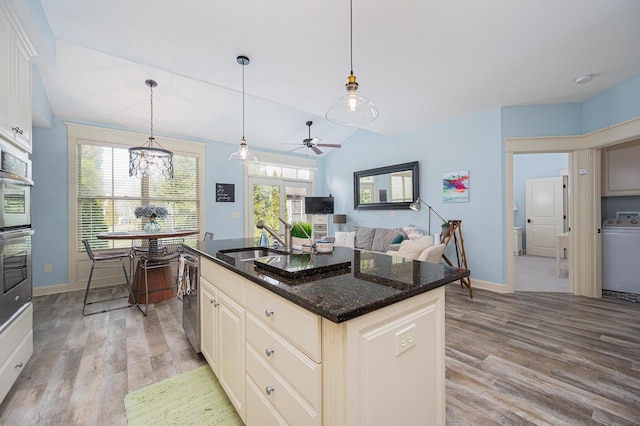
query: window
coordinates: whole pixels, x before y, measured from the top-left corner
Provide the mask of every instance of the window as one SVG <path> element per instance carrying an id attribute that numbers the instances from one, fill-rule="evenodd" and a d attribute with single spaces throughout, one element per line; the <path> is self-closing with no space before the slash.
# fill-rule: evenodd
<path id="1" fill-rule="evenodd" d="M 315 161 L 293 157 L 286 157 L 270 154 L 261 153 L 259 157 L 262 162 L 249 165 L 247 170 L 248 176 L 248 182 L 249 210 L 247 216 L 247 236 L 258 239 L 262 231 L 254 226 L 260 219 L 268 226 L 283 233 L 284 231 L 279 217 L 290 223 L 307 221 L 308 217 L 304 211 L 304 197 L 312 194 L 312 184 L 315 174 Z"/>
<path id="2" fill-rule="evenodd" d="M 76 147 L 77 169 L 77 248 L 82 249 L 82 239 L 90 239 L 93 245 L 99 248 L 121 247 L 131 245 L 129 241 L 96 240 L 96 234 L 103 232 L 140 230 L 144 225 L 146 218 L 136 218 L 134 212 L 136 207 L 148 204 L 167 208 L 168 214 L 166 218 L 158 219 L 160 226 L 165 229 L 198 228 L 200 204 L 198 187 L 199 177 L 198 157 L 174 154 L 174 179 L 164 179 L 154 180 L 147 178 L 140 179 L 129 177 L 127 148 L 105 145 L 90 141 L 80 140 Z"/>

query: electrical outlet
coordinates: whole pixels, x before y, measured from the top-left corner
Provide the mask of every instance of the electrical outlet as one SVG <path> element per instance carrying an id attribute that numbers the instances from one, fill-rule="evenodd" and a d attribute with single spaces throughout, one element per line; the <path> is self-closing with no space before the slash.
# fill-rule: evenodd
<path id="1" fill-rule="evenodd" d="M 231 217 L 235 219 L 239 218 L 240 217 L 240 213 L 238 212 L 231 212 Z"/>
<path id="2" fill-rule="evenodd" d="M 397 217 L 397 212 L 395 211 L 391 211 L 390 213 L 390 217 L 395 218 Z"/>
<path id="3" fill-rule="evenodd" d="M 396 356 L 397 356 L 414 346 L 416 342 L 416 325 L 415 323 L 395 333 L 396 339 Z"/>
<path id="4" fill-rule="evenodd" d="M 52 271 L 52 264 L 45 264 L 44 267 L 44 273 L 51 273 Z"/>

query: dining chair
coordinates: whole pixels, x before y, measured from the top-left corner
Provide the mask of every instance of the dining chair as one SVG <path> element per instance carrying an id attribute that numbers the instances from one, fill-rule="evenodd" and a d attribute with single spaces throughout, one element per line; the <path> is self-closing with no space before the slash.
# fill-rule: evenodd
<path id="1" fill-rule="evenodd" d="M 101 250 L 95 251 L 92 249 L 88 239 L 83 239 L 82 242 L 86 250 L 87 254 L 91 260 L 92 264 L 88 279 L 83 302 L 83 315 L 86 316 L 107 312 L 113 310 L 131 307 L 136 304 L 130 280 L 125 267 L 124 260 L 130 256 L 129 252 L 123 251 L 111 251 Z M 115 268 L 113 267 L 122 267 L 129 295 L 124 296 L 120 296 L 92 301 L 88 301 L 88 298 L 94 271 L 96 269 Z M 86 313 L 86 307 L 93 304 L 104 303 L 125 298 L 129 298 L 134 303 L 129 303 L 124 306 L 118 306 L 100 310 L 94 312 Z M 104 286 L 99 289 L 103 290 Z"/>
<path id="2" fill-rule="evenodd" d="M 178 260 L 183 250 L 182 248 L 183 238 L 167 238 L 161 239 L 140 240 L 143 242 L 142 250 L 139 251 L 140 257 L 138 265 L 140 272 L 144 274 L 144 304 L 141 300 L 141 286 L 138 281 L 137 291 L 136 304 L 143 314 L 147 316 L 150 293 L 169 290 L 175 291 L 177 296 L 178 272 L 172 285 L 167 287 L 156 289 L 149 291 L 149 271 L 161 268 L 171 268 L 171 262 L 176 261 L 176 272 L 178 269 Z M 142 304 L 146 306 L 142 310 Z"/>

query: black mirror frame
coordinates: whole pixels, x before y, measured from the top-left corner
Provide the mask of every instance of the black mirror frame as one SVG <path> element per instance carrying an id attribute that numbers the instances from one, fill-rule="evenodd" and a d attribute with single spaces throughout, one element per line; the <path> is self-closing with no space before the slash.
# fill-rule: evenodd
<path id="1" fill-rule="evenodd" d="M 405 163 L 389 166 L 365 170 L 354 172 L 354 209 L 359 210 L 394 209 L 399 210 L 404 209 L 408 209 L 410 204 L 419 198 L 419 161 Z M 374 176 L 404 171 L 412 170 L 412 183 L 413 197 L 412 201 L 404 202 L 393 202 L 361 204 L 359 199 L 360 189 L 360 178 L 370 176 Z"/>

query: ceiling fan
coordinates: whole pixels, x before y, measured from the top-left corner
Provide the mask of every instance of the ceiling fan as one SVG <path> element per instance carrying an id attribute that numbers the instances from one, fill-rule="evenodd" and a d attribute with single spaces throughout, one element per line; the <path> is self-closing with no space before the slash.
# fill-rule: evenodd
<path id="1" fill-rule="evenodd" d="M 309 148 L 314 151 L 318 155 L 323 153 L 318 147 L 322 147 L 341 148 L 341 144 L 326 144 L 316 143 L 322 140 L 321 139 L 315 138 L 311 138 L 310 131 L 311 125 L 314 123 L 311 121 L 307 121 L 306 124 L 308 127 L 308 138 L 303 139 L 303 140 L 299 147 L 289 151 L 290 152 L 303 148 Z"/>

